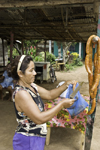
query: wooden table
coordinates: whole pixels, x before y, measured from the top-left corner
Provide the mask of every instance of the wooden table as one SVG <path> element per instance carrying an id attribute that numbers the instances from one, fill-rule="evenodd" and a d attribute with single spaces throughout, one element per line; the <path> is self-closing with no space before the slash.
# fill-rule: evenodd
<path id="1" fill-rule="evenodd" d="M 83 150 L 84 144 L 85 134 L 86 130 L 87 116 L 88 110 L 88 106 L 85 110 L 73 118 L 72 119 L 67 109 L 63 109 L 57 114 L 49 121 L 47 123 L 47 130 L 48 130 L 46 138 L 46 145 L 49 145 L 50 139 L 51 126 L 52 127 L 61 127 L 74 129 L 79 130 L 82 134 L 81 139 L 80 150 Z M 58 98 L 54 100 L 49 101 L 46 103 L 45 104 L 45 110 L 47 110 L 52 108 L 63 99 L 59 97 L 60 98 Z M 89 104 L 89 96 L 84 96 L 82 94 L 82 96 Z"/>

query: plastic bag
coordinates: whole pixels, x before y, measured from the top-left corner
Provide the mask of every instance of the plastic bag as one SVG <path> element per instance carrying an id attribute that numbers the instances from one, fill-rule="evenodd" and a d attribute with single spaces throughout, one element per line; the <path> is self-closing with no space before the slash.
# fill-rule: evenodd
<path id="1" fill-rule="evenodd" d="M 61 97 L 65 97 L 66 99 L 66 94 L 68 89 L 67 89 L 59 96 Z M 64 81 L 63 81 L 59 83 L 57 87 L 57 88 L 66 82 Z"/>
<path id="2" fill-rule="evenodd" d="M 67 109 L 71 116 L 72 117 L 77 115 L 85 109 L 88 105 L 88 103 L 84 100 L 79 91 L 78 91 L 75 96 L 74 99 L 76 100 L 72 106 L 68 108 Z M 66 98 L 70 98 L 70 95 L 73 91 L 73 86 L 74 85 L 70 84 L 67 91 L 66 96 Z M 78 82 L 76 85 L 76 88 L 79 84 Z"/>

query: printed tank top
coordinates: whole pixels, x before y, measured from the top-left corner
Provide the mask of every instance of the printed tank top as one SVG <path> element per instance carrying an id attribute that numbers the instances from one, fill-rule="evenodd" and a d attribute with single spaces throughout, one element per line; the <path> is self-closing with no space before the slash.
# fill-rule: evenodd
<path id="1" fill-rule="evenodd" d="M 33 122 L 30 118 L 26 116 L 24 112 L 21 112 L 17 111 L 15 104 L 15 95 L 18 91 L 23 90 L 27 91 L 31 96 L 34 101 L 37 105 L 40 111 L 42 112 L 44 109 L 44 105 L 40 96 L 39 95 L 36 85 L 33 83 L 32 82 L 31 87 L 35 90 L 37 94 L 36 94 L 28 88 L 27 87 L 23 87 L 18 85 L 15 86 L 15 90 L 12 97 L 13 99 L 16 116 L 16 119 L 18 123 L 17 130 L 16 128 L 15 132 L 20 133 L 27 136 L 35 136 L 46 137 L 47 131 L 46 123 L 38 125 Z"/>

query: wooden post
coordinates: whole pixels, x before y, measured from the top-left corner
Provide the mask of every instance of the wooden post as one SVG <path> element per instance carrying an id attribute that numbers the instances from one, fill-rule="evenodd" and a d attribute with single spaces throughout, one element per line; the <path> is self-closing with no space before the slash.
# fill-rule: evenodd
<path id="1" fill-rule="evenodd" d="M 13 45 L 13 41 L 14 35 L 11 31 L 10 36 L 10 62 L 12 62 L 12 57 Z"/>
<path id="2" fill-rule="evenodd" d="M 85 150 L 90 150 L 91 148 L 91 144 L 93 129 L 94 122 L 95 118 L 96 108 L 96 106 L 94 112 L 90 115 L 87 116 L 87 124 L 86 128 L 85 141 Z M 99 7 L 99 11 L 98 22 L 97 35 L 98 36 L 100 37 L 100 5 Z M 92 105 L 92 100 L 90 96 L 89 111 L 91 109 Z M 99 81 L 99 85 L 96 97 L 96 104 L 97 102 L 97 95 L 100 94 L 99 91 L 100 83 Z"/>
<path id="3" fill-rule="evenodd" d="M 24 50 L 23 43 L 23 38 L 22 40 L 22 54 L 24 54 Z"/>
<path id="4" fill-rule="evenodd" d="M 38 43 L 36 46 L 36 55 L 37 57 L 38 49 Z"/>
<path id="5" fill-rule="evenodd" d="M 80 149 L 78 150 L 84 150 L 85 138 L 85 136 L 82 132 L 81 134 L 81 138 Z"/>
<path id="6" fill-rule="evenodd" d="M 66 7 L 66 27 L 68 27 L 68 7 Z"/>
<path id="7" fill-rule="evenodd" d="M 46 41 L 45 39 L 44 46 L 44 50 L 45 56 L 44 60 L 46 63 Z"/>
<path id="8" fill-rule="evenodd" d="M 47 131 L 46 140 L 46 145 L 49 145 L 50 141 L 50 139 L 51 127 L 47 127 Z"/>
<path id="9" fill-rule="evenodd" d="M 2 39 L 2 46 L 3 58 L 3 66 L 5 66 L 5 58 L 4 45 L 4 39 Z"/>

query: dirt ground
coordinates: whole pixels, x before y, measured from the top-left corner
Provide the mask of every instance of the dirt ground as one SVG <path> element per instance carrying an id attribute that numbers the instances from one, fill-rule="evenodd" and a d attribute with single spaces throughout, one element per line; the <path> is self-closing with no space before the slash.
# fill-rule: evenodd
<path id="1" fill-rule="evenodd" d="M 12 145 L 12 141 L 15 129 L 17 125 L 15 115 L 13 104 L 13 102 L 10 102 L 6 100 L 6 97 L 3 102 L 0 99 L 0 150 L 13 150 Z M 52 128 L 51 132 L 50 143 L 47 147 L 46 145 L 44 150 L 79 150 L 80 145 L 80 141 L 81 133 L 78 131 L 72 129 L 58 128 Z M 76 80 L 79 82 L 83 81 L 84 82 L 80 91 L 80 93 L 84 94 L 85 95 L 89 95 L 88 80 L 87 72 L 86 71 L 84 66 L 78 68 L 73 71 L 65 72 L 56 72 L 57 80 L 56 82 L 52 83 L 43 82 L 42 84 L 38 84 L 49 90 L 55 88 L 58 84 L 59 82 L 67 80 Z M 100 112 L 99 114 L 100 109 L 100 105 L 98 102 L 97 106 L 96 117 L 94 125 L 92 142 L 91 146 L 91 150 L 100 150 L 100 141 L 99 143 L 100 135 Z"/>

